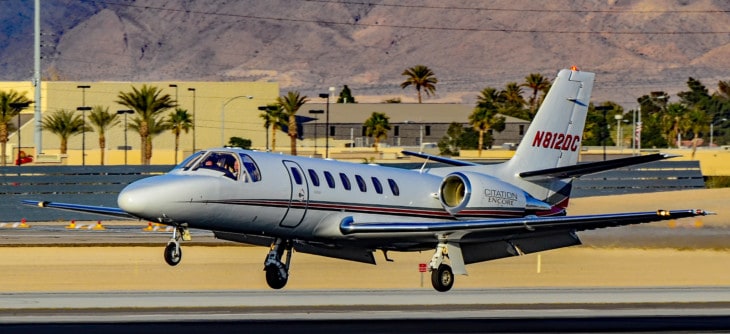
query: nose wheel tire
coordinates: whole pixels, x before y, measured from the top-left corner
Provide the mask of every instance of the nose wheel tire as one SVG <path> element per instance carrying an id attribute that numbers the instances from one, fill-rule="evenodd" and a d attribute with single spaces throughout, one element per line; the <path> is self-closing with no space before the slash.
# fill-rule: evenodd
<path id="1" fill-rule="evenodd" d="M 446 264 L 440 264 L 438 269 L 431 272 L 431 279 L 434 289 L 440 292 L 444 292 L 449 291 L 452 287 L 454 283 L 454 275 L 452 270 L 450 266 Z"/>
<path id="2" fill-rule="evenodd" d="M 275 265 L 269 265 L 265 267 L 265 273 L 267 284 L 273 289 L 281 289 L 287 284 L 288 278 L 288 274 L 286 274 L 285 270 L 279 266 Z"/>
<path id="3" fill-rule="evenodd" d="M 175 266 L 180 263 L 182 256 L 182 252 L 181 248 L 178 244 L 174 242 L 169 242 L 165 248 L 164 253 L 164 258 L 167 264 L 171 266 Z"/>

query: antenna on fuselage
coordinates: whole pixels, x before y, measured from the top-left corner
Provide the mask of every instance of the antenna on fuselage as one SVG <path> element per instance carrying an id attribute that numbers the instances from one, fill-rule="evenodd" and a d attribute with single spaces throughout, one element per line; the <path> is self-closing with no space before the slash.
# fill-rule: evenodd
<path id="1" fill-rule="evenodd" d="M 429 161 L 430 157 L 426 155 L 425 160 L 420 170 L 419 169 L 419 173 L 423 174 L 427 164 Z"/>

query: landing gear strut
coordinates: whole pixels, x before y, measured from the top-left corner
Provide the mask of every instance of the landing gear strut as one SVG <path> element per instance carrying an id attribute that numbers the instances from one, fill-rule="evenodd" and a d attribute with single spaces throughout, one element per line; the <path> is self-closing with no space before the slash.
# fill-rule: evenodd
<path id="1" fill-rule="evenodd" d="M 166 246 L 164 252 L 164 258 L 167 264 L 171 266 L 175 266 L 181 262 L 182 256 L 182 252 L 180 242 L 181 239 L 187 241 L 191 240 L 190 231 L 185 227 L 176 227 L 173 231 L 173 235 L 171 239 Z"/>
<path id="2" fill-rule="evenodd" d="M 292 245 L 290 240 L 277 239 L 271 244 L 271 249 L 266 258 L 264 265 L 264 272 L 265 270 L 267 284 L 273 289 L 281 289 L 287 284 L 289 273 L 289 267 L 292 251 Z M 282 262 L 282 258 L 286 252 L 286 262 Z"/>
<path id="3" fill-rule="evenodd" d="M 440 292 L 445 292 L 450 290 L 454 283 L 454 274 L 451 267 L 447 264 L 443 263 L 445 257 L 449 257 L 446 251 L 447 247 L 446 244 L 439 243 L 433 256 L 429 264 L 429 270 L 431 273 L 431 282 L 434 289 Z"/>

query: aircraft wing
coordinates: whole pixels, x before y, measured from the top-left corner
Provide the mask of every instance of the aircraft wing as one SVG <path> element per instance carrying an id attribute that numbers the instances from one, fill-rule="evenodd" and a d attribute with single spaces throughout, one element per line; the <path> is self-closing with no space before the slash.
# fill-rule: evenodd
<path id="1" fill-rule="evenodd" d="M 120 209 L 115 207 L 93 206 L 76 204 L 44 201 L 30 200 L 23 200 L 21 204 L 46 208 L 51 208 L 72 211 L 103 215 L 120 218 L 132 219 L 136 219 L 138 218 Z"/>
<path id="2" fill-rule="evenodd" d="M 578 231 L 667 220 L 707 215 L 712 213 L 701 210 L 683 210 L 644 212 L 569 216 L 531 217 L 507 219 L 495 219 L 429 222 L 368 223 L 364 222 L 356 222 L 349 216 L 343 219 L 340 224 L 340 229 L 343 234 L 348 235 L 362 233 L 401 233 L 432 232 L 448 235 L 454 233 L 461 235 L 472 232 L 493 232 L 508 235 L 523 233 L 529 233 L 537 231 L 546 232 L 553 230 L 573 230 Z"/>

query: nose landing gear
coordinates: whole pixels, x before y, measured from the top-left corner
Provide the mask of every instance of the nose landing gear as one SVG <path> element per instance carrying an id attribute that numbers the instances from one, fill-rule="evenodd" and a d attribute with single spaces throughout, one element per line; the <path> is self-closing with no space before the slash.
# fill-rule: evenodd
<path id="1" fill-rule="evenodd" d="M 290 240 L 277 239 L 272 243 L 270 252 L 268 253 L 264 264 L 264 268 L 267 284 L 273 289 L 281 289 L 287 284 L 289 275 L 289 268 L 292 251 L 292 245 Z M 286 252 L 286 262 L 280 261 Z"/>
<path id="2" fill-rule="evenodd" d="M 164 250 L 164 258 L 167 264 L 171 266 L 176 266 L 181 261 L 182 255 L 180 244 L 177 240 L 170 240 Z"/>
<path id="3" fill-rule="evenodd" d="M 169 241 L 164 250 L 164 258 L 166 263 L 171 266 L 175 266 L 181 262 L 182 256 L 182 252 L 180 242 L 181 240 L 188 241 L 192 239 L 189 231 L 187 227 L 177 226 L 173 231 L 173 235 L 171 240 Z"/>

